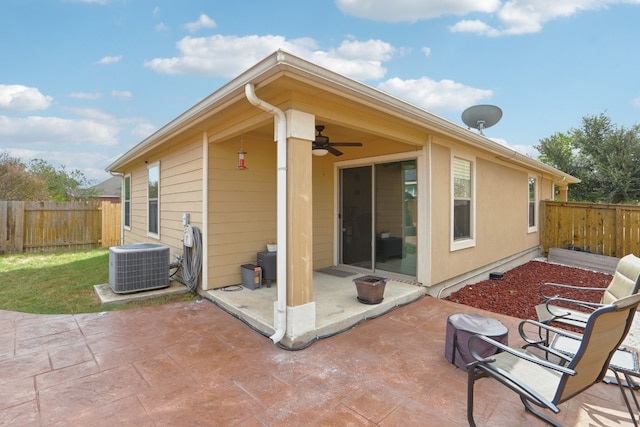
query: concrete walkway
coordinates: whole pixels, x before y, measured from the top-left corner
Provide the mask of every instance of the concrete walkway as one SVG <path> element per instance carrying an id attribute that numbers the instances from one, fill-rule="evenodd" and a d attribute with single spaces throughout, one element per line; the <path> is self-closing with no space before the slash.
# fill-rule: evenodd
<path id="1" fill-rule="evenodd" d="M 446 318 L 453 312 L 480 312 L 470 307 L 426 297 L 334 336 L 320 340 L 300 352 L 284 350 L 208 301 L 179 303 L 100 314 L 66 315 L 37 315 L 0 311 L 0 425 L 31 426 L 187 426 L 192 425 L 261 426 L 466 426 L 466 373 L 444 360 Z M 563 406 L 558 418 L 567 426 L 625 426 L 632 425 L 616 385 L 599 384 Z M 490 380 L 479 381 L 475 400 L 478 425 L 503 426 L 543 426 L 542 422 L 525 412 L 517 396 Z M 517 346 L 516 319 L 484 312 L 487 316 L 498 318 L 510 329 L 510 345 Z"/>

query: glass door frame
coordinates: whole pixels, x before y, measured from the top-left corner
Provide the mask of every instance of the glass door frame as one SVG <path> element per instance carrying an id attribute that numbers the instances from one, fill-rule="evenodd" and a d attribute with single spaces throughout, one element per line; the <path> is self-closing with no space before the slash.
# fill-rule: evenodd
<path id="1" fill-rule="evenodd" d="M 335 210 L 334 233 L 334 265 L 341 265 L 342 249 L 342 221 L 341 217 L 342 203 L 342 169 L 366 166 L 371 166 L 372 180 L 375 180 L 375 166 L 390 163 L 415 160 L 416 164 L 416 178 L 418 190 L 418 202 L 417 206 L 418 218 L 418 233 L 416 250 L 418 254 L 425 255 L 429 252 L 426 242 L 429 231 L 429 225 L 419 218 L 424 218 L 427 213 L 427 193 L 428 177 L 425 170 L 425 161 L 422 150 L 409 153 L 404 153 L 334 162 L 334 202 Z M 427 267 L 419 262 L 416 266 L 415 276 L 381 270 L 388 276 L 397 276 L 403 278 L 420 279 Z M 372 196 L 372 236 L 375 236 L 375 183 L 371 186 Z M 363 270 L 376 273 L 375 242 L 371 242 L 372 269 Z"/>

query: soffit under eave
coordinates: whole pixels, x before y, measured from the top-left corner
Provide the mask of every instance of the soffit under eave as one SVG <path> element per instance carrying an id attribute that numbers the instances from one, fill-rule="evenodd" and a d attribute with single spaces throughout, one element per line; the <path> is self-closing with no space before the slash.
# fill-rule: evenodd
<path id="1" fill-rule="evenodd" d="M 356 136 L 360 139 L 368 135 L 374 135 L 381 138 L 393 139 L 400 142 L 423 147 L 428 139 L 429 130 L 424 126 L 409 122 L 404 119 L 366 103 L 313 84 L 307 80 L 295 79 L 285 73 L 277 81 L 273 81 L 268 85 L 256 86 L 256 93 L 259 98 L 283 110 L 293 109 L 313 114 L 316 118 L 316 124 L 322 124 L 326 126 L 329 133 L 332 123 L 352 132 L 344 135 L 332 133 L 332 140 L 339 140 L 352 139 Z M 268 113 L 263 113 L 263 117 L 272 117 Z"/>

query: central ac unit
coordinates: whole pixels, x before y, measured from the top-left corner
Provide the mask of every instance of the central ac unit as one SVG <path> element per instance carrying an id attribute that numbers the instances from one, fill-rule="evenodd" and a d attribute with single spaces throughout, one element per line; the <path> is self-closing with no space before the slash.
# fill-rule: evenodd
<path id="1" fill-rule="evenodd" d="M 110 248 L 109 257 L 109 284 L 114 293 L 129 293 L 162 288 L 169 286 L 170 250 L 166 245 L 150 243 L 138 243 L 136 244 L 124 245 Z"/>

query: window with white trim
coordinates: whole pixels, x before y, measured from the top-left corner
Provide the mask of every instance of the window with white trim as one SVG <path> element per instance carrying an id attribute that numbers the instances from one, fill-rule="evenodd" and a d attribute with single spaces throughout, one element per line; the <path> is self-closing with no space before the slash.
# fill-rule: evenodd
<path id="1" fill-rule="evenodd" d="M 123 201 L 123 224 L 126 229 L 131 229 L 131 175 L 129 174 L 124 176 Z"/>
<path id="2" fill-rule="evenodd" d="M 149 236 L 159 237 L 159 229 L 160 215 L 159 208 L 160 204 L 159 197 L 160 193 L 159 190 L 160 184 L 159 163 L 155 163 L 148 166 L 148 186 L 147 190 L 148 202 L 148 210 L 147 208 L 148 216 L 148 227 L 147 231 Z"/>
<path id="3" fill-rule="evenodd" d="M 528 181 L 528 228 L 529 232 L 533 232 L 537 230 L 537 206 L 536 202 L 537 198 L 537 178 L 529 176 Z"/>
<path id="4" fill-rule="evenodd" d="M 474 246 L 475 242 L 474 230 L 475 226 L 475 197 L 474 164 L 473 160 L 466 158 L 454 156 L 452 160 L 452 241 L 451 249 L 454 250 Z"/>

